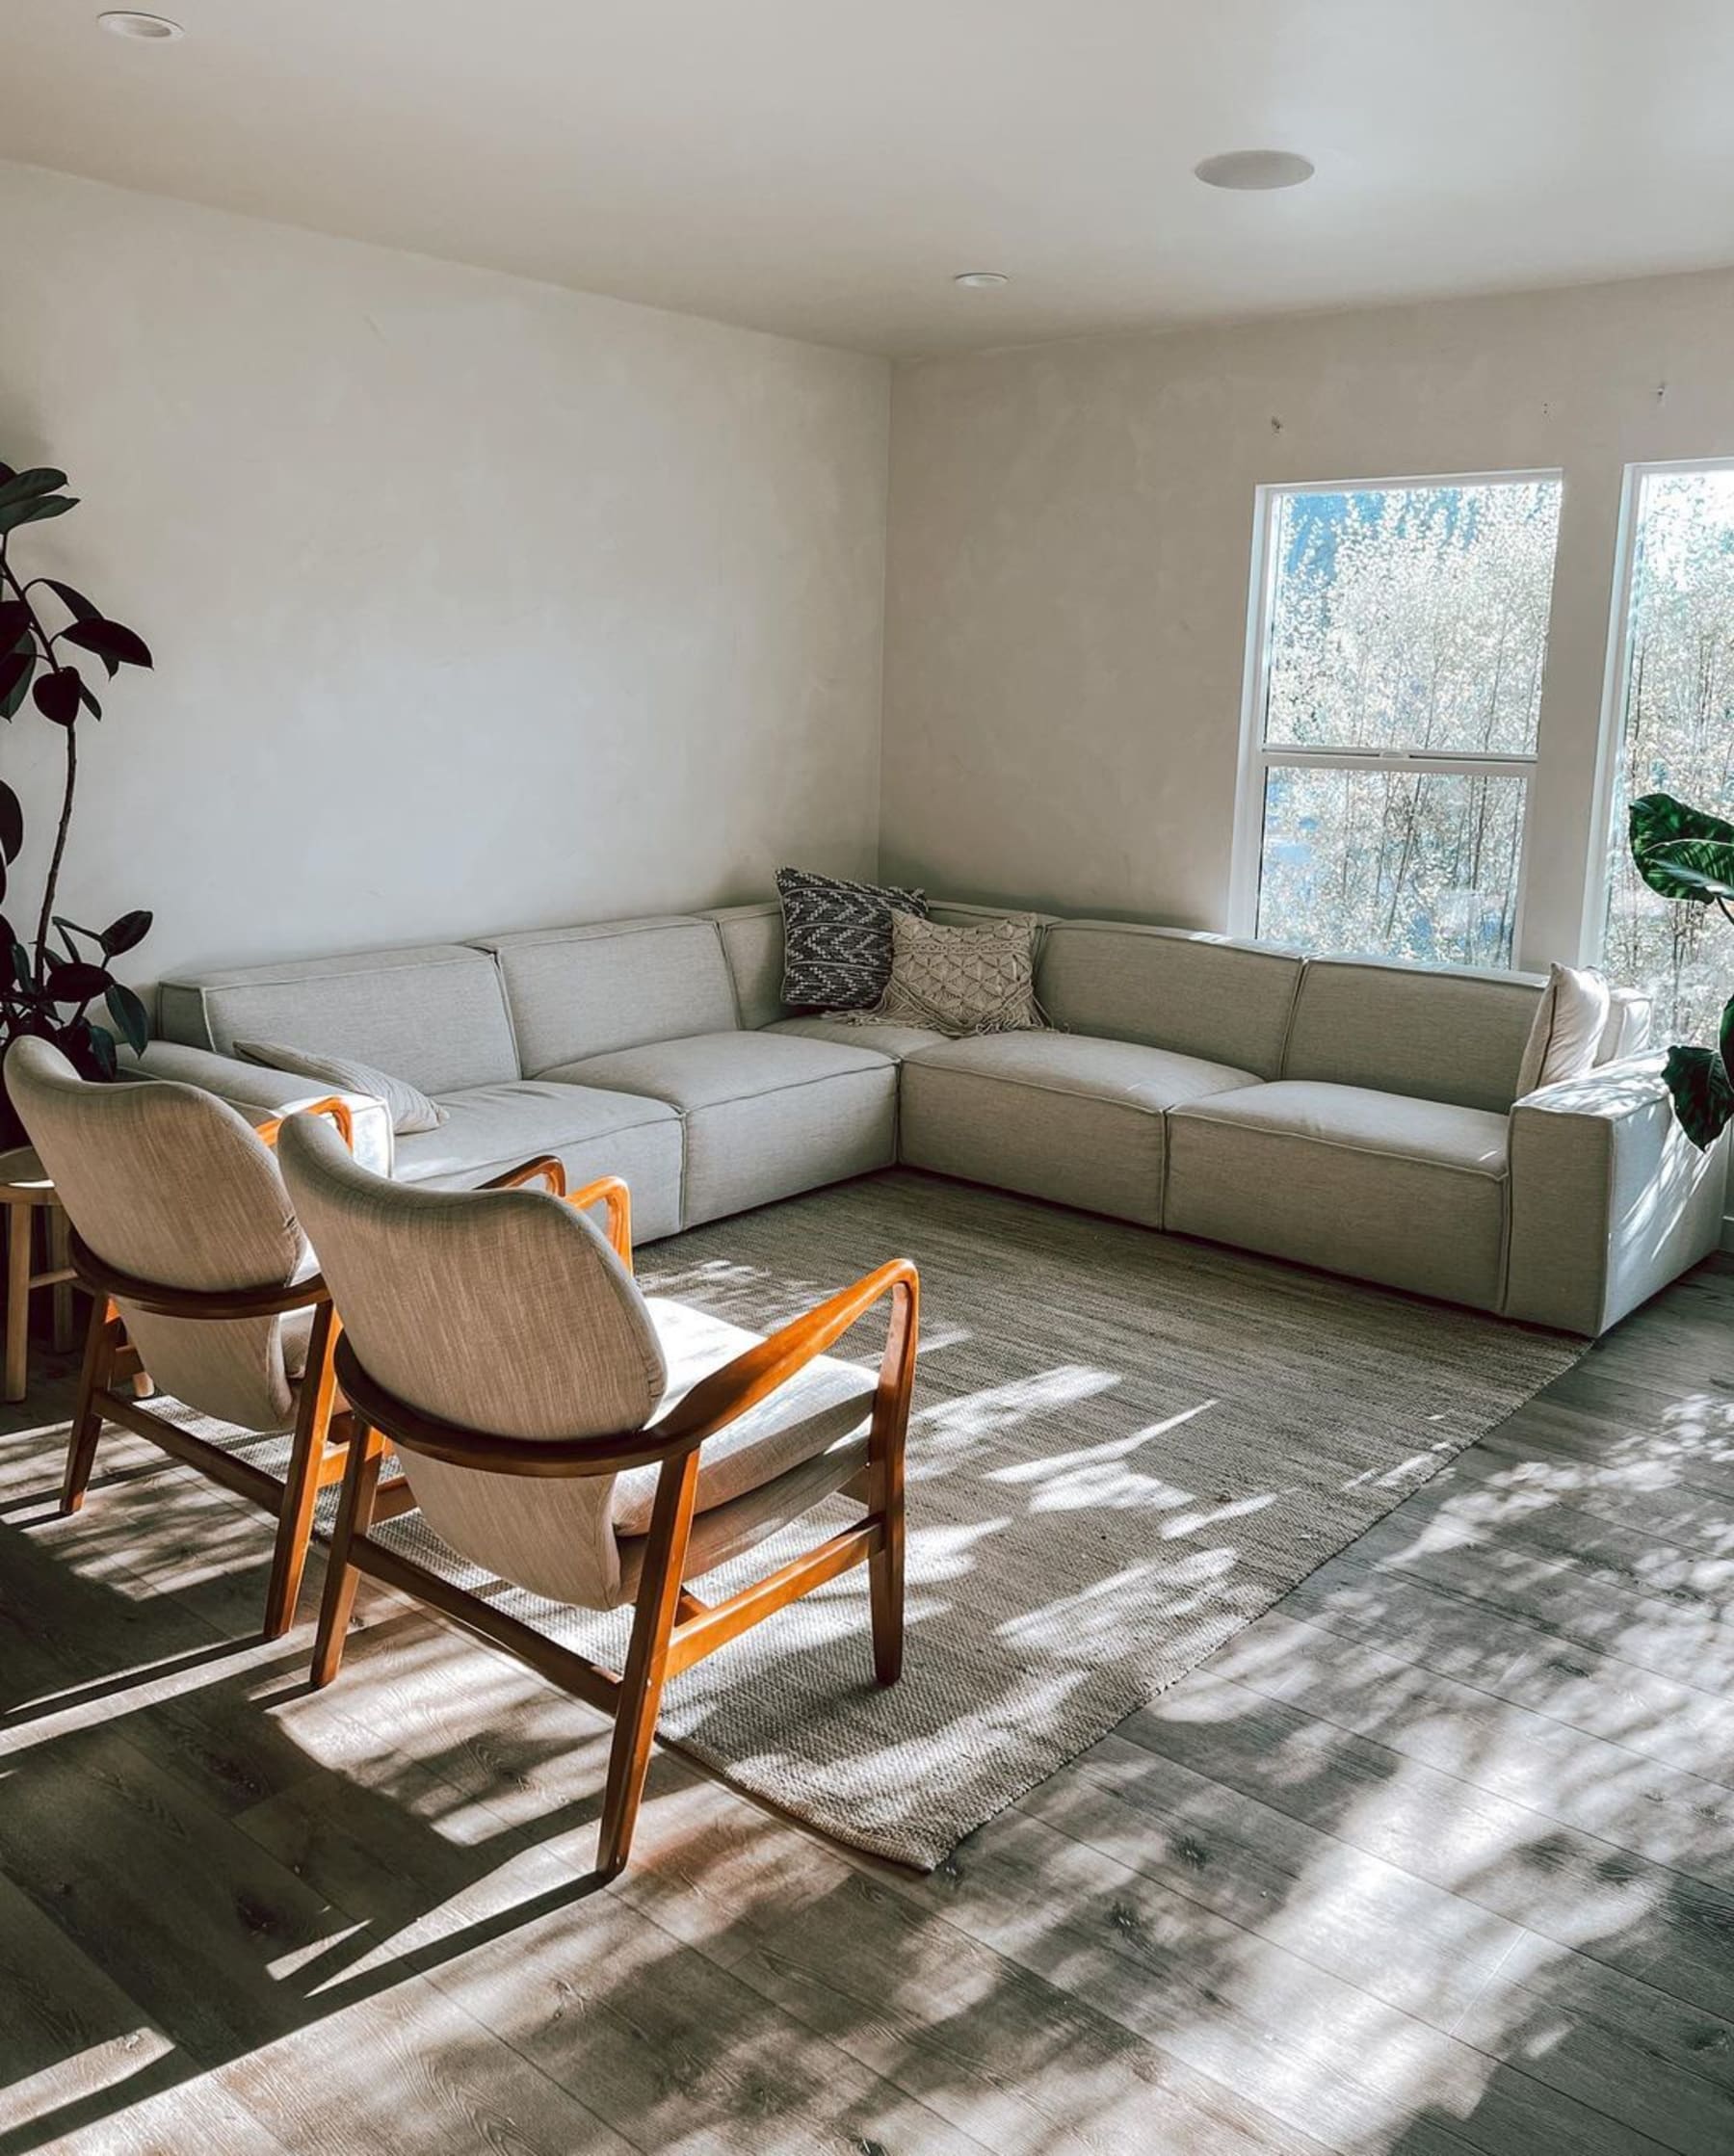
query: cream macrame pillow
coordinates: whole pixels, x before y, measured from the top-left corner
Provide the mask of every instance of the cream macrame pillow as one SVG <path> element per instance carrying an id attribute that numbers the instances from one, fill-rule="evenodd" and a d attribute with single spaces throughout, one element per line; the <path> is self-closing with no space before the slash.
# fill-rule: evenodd
<path id="1" fill-rule="evenodd" d="M 978 925 L 952 927 L 901 911 L 892 916 L 893 958 L 889 982 L 878 1006 L 854 1016 L 867 1021 L 891 1021 L 927 1027 L 954 1036 L 1041 1028 L 1046 1022 L 1034 994 L 1034 951 L 1038 923 L 1035 915 L 1007 916 Z"/>

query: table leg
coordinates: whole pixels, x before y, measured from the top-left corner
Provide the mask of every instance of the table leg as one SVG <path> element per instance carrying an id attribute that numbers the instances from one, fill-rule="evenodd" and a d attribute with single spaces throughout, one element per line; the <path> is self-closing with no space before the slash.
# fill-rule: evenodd
<path id="1" fill-rule="evenodd" d="M 7 1403 L 22 1402 L 27 1394 L 29 1297 L 32 1252 L 31 1207 L 18 1203 L 8 1204 L 6 1310 L 4 1359 L 4 1397 Z"/>
<path id="2" fill-rule="evenodd" d="M 52 1289 L 52 1344 L 57 1352 L 67 1352 L 74 1344 L 74 1317 L 73 1287 L 70 1281 L 55 1283 Z M 70 1265 L 70 1233 L 68 1217 L 59 1204 L 52 1204 L 46 1209 L 49 1271 L 66 1270 Z"/>

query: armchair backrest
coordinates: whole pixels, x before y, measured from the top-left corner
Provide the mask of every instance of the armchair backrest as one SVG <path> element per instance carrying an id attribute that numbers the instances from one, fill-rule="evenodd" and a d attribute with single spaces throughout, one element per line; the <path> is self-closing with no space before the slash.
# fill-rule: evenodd
<path id="1" fill-rule="evenodd" d="M 166 1081 L 93 1083 L 81 1078 L 61 1051 L 43 1039 L 14 1041 L 4 1063 L 9 1093 L 79 1238 L 110 1268 L 162 1287 L 211 1292 L 284 1286 L 312 1274 L 315 1265 L 270 1150 L 237 1112 L 198 1088 Z M 281 1316 L 205 1320 L 167 1317 L 121 1303 L 128 1333 L 157 1385 L 199 1411 L 256 1432 L 284 1430 L 296 1416 Z"/>
<path id="2" fill-rule="evenodd" d="M 656 1413 L 668 1372 L 651 1315 L 629 1273 L 590 1220 L 552 1194 L 529 1190 L 490 1192 L 429 1190 L 381 1178 L 355 1162 L 329 1126 L 302 1114 L 289 1118 L 278 1142 L 283 1173 L 300 1217 L 320 1249 L 325 1275 L 353 1352 L 374 1383 L 422 1415 L 484 1434 L 533 1439 L 601 1437 L 638 1431 Z M 428 1522 L 461 1555 L 538 1593 L 607 1607 L 617 1597 L 618 1563 L 612 1523 L 613 1475 L 513 1476 L 407 1453 L 401 1463 Z"/>

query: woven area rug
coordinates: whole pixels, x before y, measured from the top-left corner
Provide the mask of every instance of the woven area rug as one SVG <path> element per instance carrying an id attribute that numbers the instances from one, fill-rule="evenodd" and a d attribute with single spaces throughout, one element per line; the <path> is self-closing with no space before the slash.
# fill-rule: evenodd
<path id="1" fill-rule="evenodd" d="M 922 1869 L 1198 1663 L 1577 1358 L 1580 1342 L 1277 1264 L 901 1170 L 719 1223 L 644 1250 L 643 1284 L 766 1331 L 890 1255 L 912 1255 L 923 1273 L 923 1344 L 908 1447 L 907 1636 L 904 1677 L 887 1692 L 872 1684 L 864 1569 L 780 1613 L 670 1686 L 661 1733 L 738 1784 L 840 1840 Z M 410 1514 L 377 1533 L 566 1643 L 619 1666 L 627 1619 L 564 1611 L 465 1569 Z M 829 1507 L 699 1588 L 715 1595 L 779 1562 L 849 1512 Z M 848 1351 L 876 1362 L 883 1325 L 852 1335 Z"/>

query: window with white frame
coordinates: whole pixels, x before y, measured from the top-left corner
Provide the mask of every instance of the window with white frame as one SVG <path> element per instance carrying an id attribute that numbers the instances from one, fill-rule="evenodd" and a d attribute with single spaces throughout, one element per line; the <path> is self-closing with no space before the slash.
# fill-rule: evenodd
<path id="1" fill-rule="evenodd" d="M 1655 1000 L 1657 1039 L 1714 1041 L 1734 963 L 1729 927 L 1715 908 L 1672 903 L 1652 892 L 1634 872 L 1626 840 L 1627 808 L 1634 798 L 1660 791 L 1734 821 L 1734 460 L 1687 464 L 1639 465 L 1627 470 L 1609 739 L 1603 754 L 1609 819 L 1602 963 L 1618 982 L 1646 988 Z"/>
<path id="2" fill-rule="evenodd" d="M 1234 875 L 1232 929 L 1320 952 L 1371 952 L 1401 959 L 1510 966 L 1515 945 L 1561 499 L 1558 473 L 1524 473 L 1344 486 L 1261 488 Z"/>

